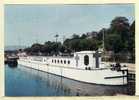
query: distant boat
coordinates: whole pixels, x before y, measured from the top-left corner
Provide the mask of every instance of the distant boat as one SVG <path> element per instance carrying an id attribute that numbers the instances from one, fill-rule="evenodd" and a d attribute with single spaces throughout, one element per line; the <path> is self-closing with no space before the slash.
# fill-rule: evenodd
<path id="1" fill-rule="evenodd" d="M 87 83 L 91 83 L 107 85 L 126 85 L 127 83 L 127 76 L 128 72 L 126 67 L 121 67 L 120 65 L 112 66 L 108 65 L 105 63 L 101 62 L 101 52 L 97 51 L 82 51 L 78 52 L 75 52 L 73 56 L 51 56 L 28 56 L 24 53 L 20 53 L 19 55 L 18 64 L 24 65 L 25 66 L 29 68 L 31 68 L 42 71 L 65 77 L 71 79 Z"/>
<path id="2" fill-rule="evenodd" d="M 19 57 L 17 56 L 9 56 L 5 58 L 5 64 L 8 64 L 10 68 L 11 67 L 17 67 L 17 63 L 18 65 L 17 60 Z"/>

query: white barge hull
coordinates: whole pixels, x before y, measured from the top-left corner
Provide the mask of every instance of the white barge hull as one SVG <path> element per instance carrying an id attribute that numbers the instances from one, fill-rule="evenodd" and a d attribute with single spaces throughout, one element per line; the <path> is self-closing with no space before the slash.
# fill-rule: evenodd
<path id="1" fill-rule="evenodd" d="M 106 85 L 126 85 L 127 83 L 127 72 L 117 71 L 113 71 L 110 69 L 101 69 L 91 70 L 79 69 L 64 67 L 57 66 L 45 64 L 26 61 L 20 60 L 19 58 L 18 63 L 19 64 L 20 64 L 24 66 L 38 70 L 39 70 L 50 73 L 54 74 L 68 78 L 79 81 L 89 83 L 101 84 Z"/>

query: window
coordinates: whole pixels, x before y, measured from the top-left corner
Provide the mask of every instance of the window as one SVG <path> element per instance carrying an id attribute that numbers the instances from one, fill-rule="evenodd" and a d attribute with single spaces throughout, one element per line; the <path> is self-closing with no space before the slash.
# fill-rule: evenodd
<path id="1" fill-rule="evenodd" d="M 52 62 L 53 64 L 53 60 L 52 58 Z"/>
<path id="2" fill-rule="evenodd" d="M 59 60 L 56 61 L 59 63 Z"/>
<path id="3" fill-rule="evenodd" d="M 61 60 L 62 65 L 63 63 L 63 61 Z"/>
<path id="4" fill-rule="evenodd" d="M 55 62 L 56 64 L 56 59 Z"/>
<path id="5" fill-rule="evenodd" d="M 70 61 L 68 59 L 68 64 L 70 64 Z"/>
<path id="6" fill-rule="evenodd" d="M 64 60 L 64 64 L 66 64 L 66 60 Z"/>
<path id="7" fill-rule="evenodd" d="M 84 57 L 84 64 L 87 65 L 89 64 L 89 57 L 90 56 L 86 55 Z"/>

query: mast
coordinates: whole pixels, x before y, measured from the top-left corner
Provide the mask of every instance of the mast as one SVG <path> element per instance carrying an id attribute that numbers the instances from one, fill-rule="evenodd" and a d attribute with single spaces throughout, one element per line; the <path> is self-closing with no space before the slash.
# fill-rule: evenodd
<path id="1" fill-rule="evenodd" d="M 103 28 L 103 51 L 105 54 L 105 30 Z"/>
<path id="2" fill-rule="evenodd" d="M 103 29 L 102 33 L 103 31 L 103 50 L 104 62 L 105 60 L 105 29 Z"/>
<path id="3" fill-rule="evenodd" d="M 56 57 L 58 53 L 58 45 L 57 41 L 59 36 L 58 34 L 55 35 L 56 41 Z"/>

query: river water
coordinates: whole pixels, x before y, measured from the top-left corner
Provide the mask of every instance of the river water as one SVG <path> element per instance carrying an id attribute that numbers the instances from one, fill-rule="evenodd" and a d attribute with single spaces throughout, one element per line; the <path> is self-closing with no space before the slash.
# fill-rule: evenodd
<path id="1" fill-rule="evenodd" d="M 11 67 L 7 65 L 5 65 L 5 96 L 102 96 L 109 95 L 126 94 L 132 94 L 130 90 L 129 92 L 129 87 L 128 85 L 124 86 L 108 86 L 92 84 L 88 84 L 72 80 L 58 76 L 50 74 L 32 69 L 26 67 L 21 65 L 19 65 L 16 67 Z"/>

